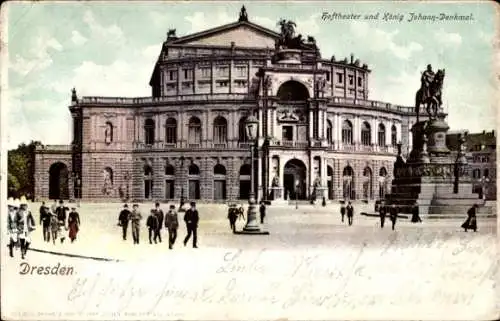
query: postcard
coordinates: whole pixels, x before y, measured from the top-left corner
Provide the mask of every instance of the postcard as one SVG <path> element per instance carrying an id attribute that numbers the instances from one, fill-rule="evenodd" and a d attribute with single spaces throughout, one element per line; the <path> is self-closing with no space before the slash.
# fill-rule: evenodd
<path id="1" fill-rule="evenodd" d="M 496 151 L 498 95 L 498 7 L 492 2 L 365 2 L 205 1 L 9 2 L 2 6 L 1 159 L 1 319 L 10 320 L 484 320 L 500 318 Z"/>

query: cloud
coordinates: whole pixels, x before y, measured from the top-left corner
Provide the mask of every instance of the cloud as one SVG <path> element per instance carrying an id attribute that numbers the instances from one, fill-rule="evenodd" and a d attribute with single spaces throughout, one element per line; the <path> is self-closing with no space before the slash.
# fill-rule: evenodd
<path id="1" fill-rule="evenodd" d="M 229 15 L 226 10 L 220 10 L 214 14 L 211 14 L 207 16 L 202 12 L 196 12 L 191 15 L 186 16 L 185 18 L 191 25 L 188 34 L 198 32 L 215 27 L 234 22 L 236 22 L 234 15 Z"/>
<path id="2" fill-rule="evenodd" d="M 441 28 L 434 34 L 435 38 L 439 43 L 447 45 L 453 45 L 457 46 L 461 45 L 462 41 L 462 38 L 460 34 L 451 32 L 447 32 L 442 28 Z"/>
<path id="3" fill-rule="evenodd" d="M 172 26 L 168 26 L 168 22 L 171 18 L 170 16 L 162 12 L 163 13 L 161 13 L 154 11 L 153 11 L 149 13 L 151 20 L 155 26 L 159 27 L 168 28 L 172 28 Z"/>
<path id="4" fill-rule="evenodd" d="M 314 36 L 318 34 L 321 30 L 319 25 L 318 24 L 318 20 L 321 15 L 321 14 L 317 13 L 319 14 L 314 14 L 307 18 L 308 19 L 301 20 L 297 20 L 296 25 L 297 23 L 296 33 L 298 34 L 302 34 L 304 38 L 305 37 L 311 35 L 309 36 Z"/>
<path id="5" fill-rule="evenodd" d="M 48 67 L 53 63 L 51 56 L 50 51 L 62 51 L 63 47 L 56 39 L 51 37 L 44 33 L 42 33 L 35 38 L 25 56 L 18 54 L 15 55 L 13 60 L 11 60 L 9 68 L 23 77 L 32 72 L 42 71 Z"/>
<path id="6" fill-rule="evenodd" d="M 249 21 L 267 28 L 272 30 L 276 30 L 277 28 L 277 20 L 274 20 L 267 17 L 255 16 L 256 17 L 251 17 L 250 16 Z"/>
<path id="7" fill-rule="evenodd" d="M 84 14 L 83 21 L 87 24 L 90 29 L 92 34 L 91 38 L 105 43 L 109 45 L 124 45 L 126 41 L 124 34 L 121 28 L 114 24 L 109 26 L 105 26 L 98 22 L 91 11 L 87 10 Z"/>
<path id="8" fill-rule="evenodd" d="M 353 37 L 358 38 L 353 42 L 364 42 L 370 44 L 370 49 L 375 52 L 382 52 L 387 51 L 396 57 L 403 60 L 408 60 L 414 52 L 423 51 L 423 46 L 419 43 L 411 41 L 403 45 L 397 44 L 394 38 L 399 34 L 399 30 L 396 29 L 392 31 L 388 32 L 378 28 L 374 28 L 364 21 L 356 21 L 351 23 L 350 27 Z"/>
<path id="9" fill-rule="evenodd" d="M 72 37 L 71 39 L 74 44 L 78 46 L 80 46 L 84 44 L 88 41 L 88 39 L 84 37 L 81 33 L 75 30 L 73 31 L 72 32 Z"/>

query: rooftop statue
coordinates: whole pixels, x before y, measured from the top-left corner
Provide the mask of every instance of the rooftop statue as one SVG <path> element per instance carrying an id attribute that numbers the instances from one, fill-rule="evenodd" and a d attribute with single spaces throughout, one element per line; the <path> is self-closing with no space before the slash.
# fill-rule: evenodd
<path id="1" fill-rule="evenodd" d="M 240 22 L 245 21 L 243 22 L 248 22 L 248 17 L 245 6 L 242 6 L 242 7 L 240 11 L 239 19 L 238 21 Z"/>
<path id="2" fill-rule="evenodd" d="M 417 91 L 416 95 L 415 104 L 415 111 L 417 115 L 417 122 L 419 122 L 420 105 L 426 106 L 427 113 L 431 119 L 435 119 L 442 104 L 442 88 L 444 80 L 445 74 L 445 69 L 439 69 L 436 73 L 432 70 L 432 66 L 429 64 L 426 70 L 422 73 L 421 80 L 421 88 Z"/>
<path id="3" fill-rule="evenodd" d="M 316 42 L 314 37 L 308 36 L 307 41 L 303 38 L 301 34 L 295 36 L 296 23 L 290 20 L 282 19 L 277 23 L 280 27 L 280 32 L 281 36 L 278 42 L 277 47 L 289 49 L 304 49 L 308 47 L 311 49 L 317 49 Z"/>

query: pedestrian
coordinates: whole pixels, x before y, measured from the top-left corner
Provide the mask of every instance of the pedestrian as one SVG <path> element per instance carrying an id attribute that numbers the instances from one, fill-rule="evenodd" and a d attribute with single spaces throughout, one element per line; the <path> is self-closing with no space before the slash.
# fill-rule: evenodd
<path id="1" fill-rule="evenodd" d="M 54 214 L 55 214 L 58 206 L 57 201 L 58 200 L 54 199 L 54 202 L 51 207 L 51 213 Z"/>
<path id="2" fill-rule="evenodd" d="M 45 242 L 50 242 L 50 227 L 51 215 L 49 211 L 49 207 L 44 203 L 43 201 L 39 211 L 40 213 L 40 224 L 42 227 L 43 238 Z"/>
<path id="3" fill-rule="evenodd" d="M 184 220 L 186 224 L 187 232 L 187 234 L 184 240 L 184 245 L 185 247 L 187 243 L 191 236 L 192 234 L 193 236 L 193 248 L 197 248 L 197 232 L 199 217 L 198 211 L 197 211 L 195 202 L 191 202 L 190 204 L 191 208 L 186 211 L 184 216 Z"/>
<path id="4" fill-rule="evenodd" d="M 33 230 L 35 230 L 35 221 L 33 217 L 31 212 L 29 211 L 26 198 L 21 198 L 20 207 L 19 211 L 17 212 L 16 223 L 18 231 L 18 237 L 20 244 L 21 252 L 21 256 L 23 260 L 27 253 L 27 251 L 31 242 L 31 239 L 30 235 Z"/>
<path id="5" fill-rule="evenodd" d="M 390 219 L 392 223 L 392 230 L 395 230 L 395 227 L 397 219 L 398 213 L 398 209 L 395 204 L 392 204 L 390 208 Z"/>
<path id="6" fill-rule="evenodd" d="M 155 210 L 154 208 L 153 212 L 156 217 L 158 222 L 158 226 L 156 230 L 154 230 L 154 236 L 155 244 L 158 239 L 161 244 L 162 240 L 161 235 L 161 230 L 163 226 L 164 216 L 164 214 L 160 207 L 160 203 L 159 205 L 158 201 L 155 205 Z"/>
<path id="7" fill-rule="evenodd" d="M 59 205 L 56 210 L 56 214 L 58 222 L 59 227 L 58 232 L 59 237 L 60 235 L 60 240 L 61 244 L 64 242 L 65 238 L 63 231 L 63 229 L 68 231 L 68 227 L 66 225 L 66 216 L 67 218 L 66 212 L 68 208 L 64 206 L 64 202 L 60 199 L 59 204 Z"/>
<path id="8" fill-rule="evenodd" d="M 323 196 L 322 201 L 322 207 L 326 207 L 326 198 L 327 197 Z"/>
<path id="9" fill-rule="evenodd" d="M 354 210 L 352 205 L 350 201 L 349 201 L 347 206 L 346 209 L 348 221 L 349 226 L 351 226 L 353 223 L 353 218 Z"/>
<path id="10" fill-rule="evenodd" d="M 55 245 L 56 240 L 57 240 L 60 228 L 58 218 L 57 220 L 57 215 L 54 213 L 50 213 L 50 227 L 52 238 L 53 244 Z"/>
<path id="11" fill-rule="evenodd" d="M 236 230 L 236 228 L 235 223 L 238 217 L 238 209 L 235 207 L 237 206 L 233 204 L 232 206 L 231 204 L 228 210 L 228 219 L 230 224 L 230 228 L 233 232 L 233 234 Z"/>
<path id="12" fill-rule="evenodd" d="M 140 222 L 142 218 L 142 216 L 138 208 L 139 208 L 138 204 L 133 204 L 133 209 L 130 217 L 131 221 L 132 233 L 134 244 L 139 244 L 140 236 L 140 232 L 139 234 L 140 228 Z"/>
<path id="13" fill-rule="evenodd" d="M 346 201 L 343 201 L 341 205 L 340 211 L 341 215 L 341 220 L 342 224 L 344 222 L 344 218 L 346 213 Z"/>
<path id="14" fill-rule="evenodd" d="M 415 203 L 412 207 L 412 215 L 411 222 L 414 223 L 420 222 L 421 223 L 422 221 L 419 215 L 419 208 L 417 203 Z"/>
<path id="15" fill-rule="evenodd" d="M 261 201 L 260 204 L 260 209 L 259 207 L 260 215 L 260 220 L 261 224 L 264 224 L 264 219 L 266 215 L 266 207 L 263 201 Z"/>
<path id="16" fill-rule="evenodd" d="M 9 238 L 9 245 L 8 243 L 10 257 L 13 257 L 13 252 L 14 248 L 18 242 L 17 214 L 19 205 L 14 199 L 10 198 L 8 201 L 8 206 L 7 229 L 7 234 Z"/>
<path id="17" fill-rule="evenodd" d="M 122 237 L 125 242 L 127 238 L 127 231 L 131 213 L 128 208 L 128 204 L 124 204 L 124 206 L 119 215 L 118 221 L 118 225 L 122 227 Z"/>
<path id="18" fill-rule="evenodd" d="M 477 224 L 476 211 L 479 205 L 475 204 L 467 211 L 468 218 L 467 219 L 461 226 L 467 233 L 468 229 L 472 229 L 475 233 L 477 230 Z"/>
<path id="19" fill-rule="evenodd" d="M 77 237 L 77 233 L 79 232 L 80 223 L 80 219 L 79 214 L 76 210 L 76 206 L 72 204 L 71 209 L 71 211 L 68 216 L 68 220 L 69 236 L 72 244 Z"/>
<path id="20" fill-rule="evenodd" d="M 238 210 L 238 218 L 242 220 L 245 220 L 244 210 L 243 205 L 240 204 Z"/>
<path id="21" fill-rule="evenodd" d="M 384 227 L 385 219 L 387 212 L 387 208 L 384 201 L 383 200 L 380 202 L 379 209 L 380 223 L 380 227 L 382 228 Z"/>
<path id="22" fill-rule="evenodd" d="M 168 230 L 169 236 L 169 249 L 172 249 L 174 244 L 177 237 L 177 230 L 179 225 L 177 212 L 175 210 L 175 205 L 170 205 L 170 208 L 165 217 L 165 226 Z"/>
<path id="23" fill-rule="evenodd" d="M 149 243 L 152 244 L 152 237 L 153 235 L 155 245 L 157 243 L 157 239 L 156 237 L 158 229 L 158 220 L 155 213 L 155 209 L 151 209 L 150 214 L 147 219 L 146 224 L 148 228 L 149 236 Z"/>

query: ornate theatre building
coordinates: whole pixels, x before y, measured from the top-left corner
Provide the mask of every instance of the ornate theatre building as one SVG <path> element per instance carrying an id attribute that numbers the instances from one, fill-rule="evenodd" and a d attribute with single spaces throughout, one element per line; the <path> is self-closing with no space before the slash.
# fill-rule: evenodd
<path id="1" fill-rule="evenodd" d="M 151 97 L 130 98 L 118 97 L 78 97 L 74 88 L 69 108 L 73 121 L 72 144 L 67 146 L 47 145 L 36 150 L 35 194 L 38 199 L 54 198 L 162 200 L 178 199 L 216 201 L 247 199 L 251 186 L 250 146 L 255 147 L 254 180 L 257 199 L 281 200 L 306 199 L 314 195 L 332 200 L 342 199 L 371 200 L 383 197 L 390 189 L 398 143 L 402 144 L 403 155 L 410 150 L 411 140 L 409 132 L 415 116 L 413 108 L 369 100 L 369 80 L 371 69 L 352 55 L 346 59 L 322 58 L 314 38 L 295 35 L 294 22 L 282 20 L 280 33 L 252 23 L 243 7 L 237 22 L 178 38 L 174 29 L 170 30 L 155 64 L 150 81 Z M 245 133 L 245 119 L 252 114 L 259 120 L 258 137 L 254 146 Z"/>

